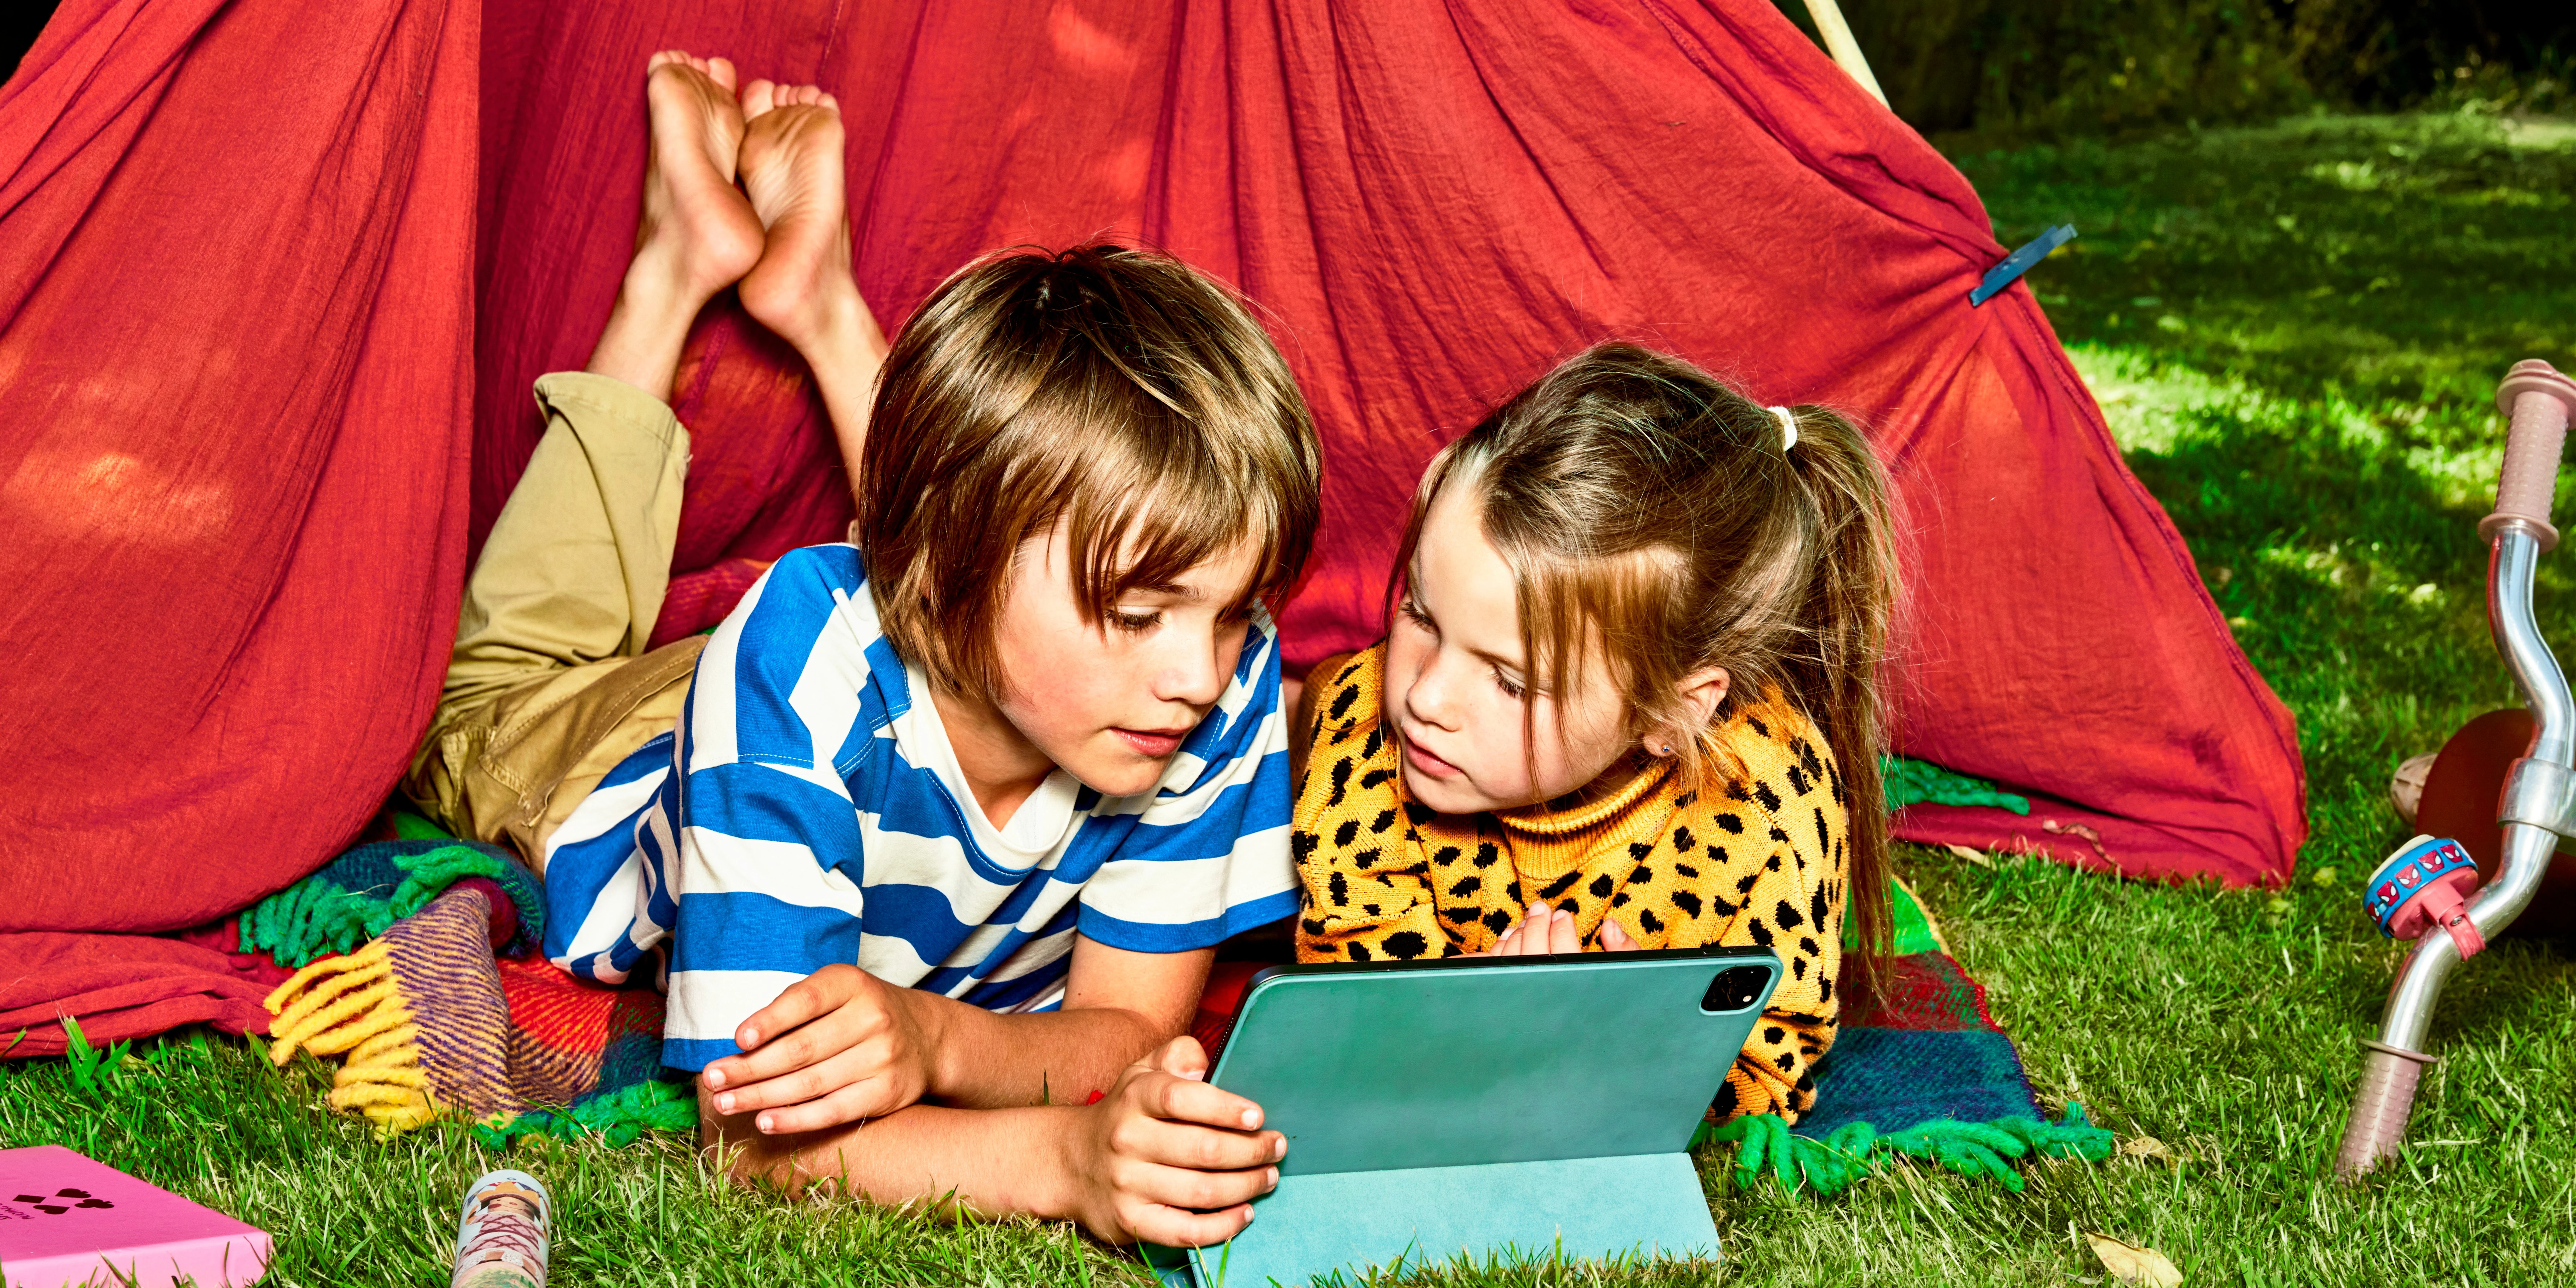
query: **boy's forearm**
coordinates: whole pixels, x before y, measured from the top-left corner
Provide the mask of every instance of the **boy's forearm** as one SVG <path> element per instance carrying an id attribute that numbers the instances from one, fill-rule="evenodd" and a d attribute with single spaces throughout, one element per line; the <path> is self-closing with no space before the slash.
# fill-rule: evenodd
<path id="1" fill-rule="evenodd" d="M 703 1088 L 700 1093 L 701 1145 L 718 1149 L 730 1176 L 741 1182 L 767 1181 L 794 1193 L 815 1182 L 836 1183 L 879 1203 L 896 1204 L 924 1198 L 983 1215 L 1026 1214 L 1048 1219 L 1077 1216 L 1075 1194 L 1063 1146 L 1078 1126 L 1081 1110 L 1064 1106 L 982 1110 L 919 1104 L 860 1124 L 798 1136 L 764 1136 L 751 1126 L 751 1115 L 719 1116 Z"/>
<path id="2" fill-rule="evenodd" d="M 1040 1104 L 1081 1105 L 1113 1085 L 1124 1069 L 1179 1032 L 1167 1032 L 1139 1013 L 1121 1008 L 1097 1007 L 1018 1015 L 999 1014 L 935 995 L 914 995 L 938 1011 L 929 1095 L 946 1105 L 978 1109 L 1012 1109 Z"/>

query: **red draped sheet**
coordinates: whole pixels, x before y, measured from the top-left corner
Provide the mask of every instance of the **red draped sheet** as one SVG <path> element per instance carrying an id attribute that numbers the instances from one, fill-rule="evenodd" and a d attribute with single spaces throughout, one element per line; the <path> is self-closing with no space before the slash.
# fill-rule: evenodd
<path id="1" fill-rule="evenodd" d="M 1967 182 L 1761 0 L 1335 5 L 1316 0 L 685 4 L 600 0 L 357 0 L 320 9 L 272 0 L 69 0 L 0 102 L 0 580 L 0 636 L 13 665 L 0 723 L 0 930 L 157 931 L 207 921 L 301 877 L 348 840 L 392 784 L 430 710 L 466 559 L 536 442 L 530 380 L 583 361 L 630 251 L 644 156 L 642 61 L 663 46 L 733 57 L 748 76 L 821 83 L 845 105 L 859 283 L 891 326 L 957 265 L 992 247 L 1124 234 L 1164 246 L 1252 295 L 1306 387 L 1327 443 L 1326 523 L 1312 577 L 1282 617 L 1293 663 L 1366 642 L 1410 482 L 1444 437 L 1584 343 L 1621 335 L 1688 355 L 1770 402 L 1830 402 L 1865 421 L 1895 470 L 1910 556 L 1901 748 L 2033 794 L 2034 816 L 1916 807 L 1899 829 L 1915 839 L 2026 846 L 2135 875 L 2283 880 L 2304 835 L 2303 783 L 2290 718 L 2237 650 L 2167 518 L 2133 478 L 2025 287 L 1971 311 L 1965 294 L 2002 253 Z M 784 348 L 720 304 L 694 335 L 674 398 L 696 446 L 665 637 L 720 616 L 750 560 L 839 535 L 850 506 L 816 398 Z M 92 936 L 68 950 L 0 937 L 0 1020 L 80 1000 L 49 984 L 70 950 L 114 962 L 131 940 Z M 175 1000 L 214 996 L 227 964 L 210 952 L 194 978 L 155 958 Z"/>

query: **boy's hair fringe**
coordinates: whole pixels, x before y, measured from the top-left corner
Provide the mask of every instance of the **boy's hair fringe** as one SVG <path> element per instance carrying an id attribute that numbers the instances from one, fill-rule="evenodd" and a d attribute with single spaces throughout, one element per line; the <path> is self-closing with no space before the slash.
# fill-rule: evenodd
<path id="1" fill-rule="evenodd" d="M 1302 574 L 1320 512 L 1320 450 L 1307 408 L 1284 359 L 1235 293 L 1160 252 L 1102 243 L 1053 252 L 1023 246 L 993 254 L 951 275 L 901 329 L 885 365 L 859 462 L 854 538 L 863 552 L 884 632 L 899 653 L 953 691 L 986 698 L 1007 692 L 993 636 L 1020 546 L 1065 524 L 1077 600 L 1097 620 L 1129 591 L 1165 585 L 1244 540 L 1259 553 L 1243 602 L 1277 602 Z"/>
<path id="2" fill-rule="evenodd" d="M 1633 720 L 1632 733 L 1691 727 L 1678 686 L 1692 671 L 1715 665 L 1729 672 L 1729 692 L 1713 718 L 1674 746 L 1686 781 L 1710 784 L 1743 771 L 1718 741 L 1719 728 L 1743 705 L 1775 700 L 1794 705 L 1825 732 L 1834 765 L 1833 787 L 1847 809 L 1849 891 L 1866 990 L 1875 988 L 1892 947 L 1887 820 L 1879 758 L 1889 739 L 1883 677 L 1895 610 L 1898 562 L 1885 470 L 1859 429 L 1824 406 L 1795 406 L 1796 446 L 1784 450 L 1781 419 L 1693 365 L 1628 343 L 1605 343 L 1573 358 L 1507 402 L 1436 456 L 1418 486 L 1389 587 L 1390 624 L 1397 583 L 1409 573 L 1427 514 L 1443 486 L 1478 488 L 1484 533 L 1513 572 L 1531 682 L 1561 695 L 1598 647 Z"/>

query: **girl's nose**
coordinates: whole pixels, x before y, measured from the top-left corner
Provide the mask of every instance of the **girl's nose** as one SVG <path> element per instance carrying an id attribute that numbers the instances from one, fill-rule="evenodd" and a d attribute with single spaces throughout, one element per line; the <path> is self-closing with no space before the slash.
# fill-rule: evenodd
<path id="1" fill-rule="evenodd" d="M 1406 711 L 1416 722 L 1449 731 L 1457 730 L 1459 708 L 1452 679 L 1446 673 L 1443 654 L 1435 653 L 1415 676 L 1404 697 Z"/>

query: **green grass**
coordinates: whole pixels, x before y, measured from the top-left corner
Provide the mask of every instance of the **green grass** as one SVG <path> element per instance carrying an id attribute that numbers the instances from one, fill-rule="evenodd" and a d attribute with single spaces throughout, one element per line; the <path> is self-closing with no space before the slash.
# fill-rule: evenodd
<path id="1" fill-rule="evenodd" d="M 2052 1108 L 2074 1099 L 2149 1155 L 2029 1165 L 2025 1193 L 1902 1167 L 1828 1202 L 1732 1187 L 1723 1148 L 1703 1159 L 1728 1267 L 1434 1269 L 1424 1284 L 2054 1284 L 2100 1281 L 2084 1231 L 2159 1247 L 2197 1284 L 2576 1283 L 2576 972 L 2558 950 L 2508 941 L 2462 971 L 2442 1003 L 2432 1042 L 2445 1057 L 2425 1086 L 2404 1161 L 2358 1191 L 2325 1180 L 2356 1070 L 2355 1040 L 2371 1032 L 2395 956 L 2357 910 L 2356 880 L 2403 832 L 2381 799 L 2390 766 L 2513 695 L 2486 642 L 2475 519 L 2489 502 L 2499 429 L 2491 388 L 2513 358 L 2576 359 L 2576 128 L 2448 116 L 2314 119 L 2120 144 L 1992 152 L 1952 143 L 2009 243 L 2070 218 L 2085 236 L 2030 276 L 2139 472 L 2180 526 L 2251 657 L 2297 715 L 2310 776 L 2313 836 L 2287 892 L 2133 885 L 2009 859 L 1988 868 L 1918 850 L 1904 864 L 2021 1047 L 2035 1084 Z M 320 1107 L 328 1072 L 310 1060 L 274 1073 L 243 1043 L 156 1046 L 103 1089 L 82 1090 L 61 1060 L 0 1068 L 0 1142 L 60 1141 L 281 1232 L 277 1284 L 438 1284 L 461 1185 L 496 1160 L 452 1128 L 385 1142 Z M 671 1140 L 622 1151 L 538 1141 L 508 1157 L 544 1177 L 561 1198 L 556 1284 L 1145 1283 L 1125 1255 L 1034 1222 L 953 1227 L 849 1203 L 794 1205 L 726 1189 Z M 2576 590 L 2563 557 L 2543 564 L 2543 629 L 2576 642 Z"/>

